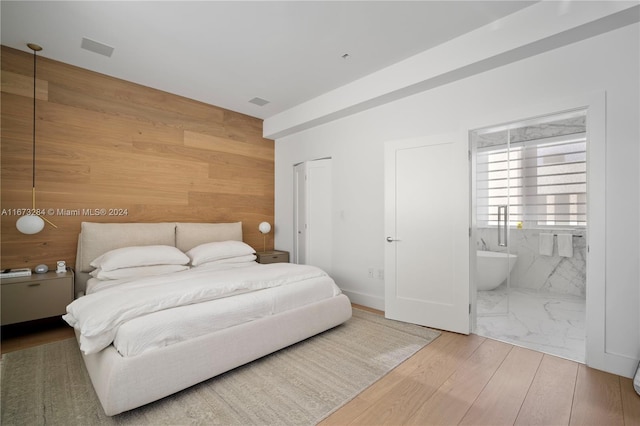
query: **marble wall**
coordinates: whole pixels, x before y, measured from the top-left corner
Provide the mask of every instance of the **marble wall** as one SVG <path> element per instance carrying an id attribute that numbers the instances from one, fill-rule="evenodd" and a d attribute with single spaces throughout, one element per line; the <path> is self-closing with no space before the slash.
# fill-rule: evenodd
<path id="1" fill-rule="evenodd" d="M 586 230 L 580 229 L 561 230 L 547 229 L 509 229 L 509 251 L 519 256 L 511 274 L 511 287 L 550 293 L 586 297 Z M 586 112 L 582 110 L 548 117 L 542 120 L 534 120 L 508 132 L 500 127 L 494 131 L 474 132 L 474 142 L 478 148 L 506 144 L 508 135 L 511 143 L 542 139 L 551 137 L 586 132 Z M 557 242 L 554 237 L 554 251 L 552 256 L 540 255 L 538 235 L 542 233 L 569 233 L 583 236 L 573 238 L 573 258 L 558 257 Z M 477 228 L 477 250 L 483 249 L 482 238 L 490 251 L 505 252 L 507 248 L 498 246 L 497 241 L 498 230 L 494 228 Z"/>
<path id="2" fill-rule="evenodd" d="M 517 261 L 511 273 L 511 287 L 521 288 L 543 292 L 575 295 L 584 297 L 586 293 L 586 231 L 581 230 L 557 231 L 534 229 L 510 229 L 509 242 L 509 252 L 519 255 Z M 573 238 L 573 257 L 569 258 L 557 256 L 557 242 L 554 240 L 554 251 L 552 256 L 540 255 L 538 236 L 541 232 L 568 233 L 583 236 Z M 482 238 L 486 243 L 489 251 L 505 252 L 507 248 L 497 245 L 497 228 L 477 228 L 477 250 L 482 249 Z"/>

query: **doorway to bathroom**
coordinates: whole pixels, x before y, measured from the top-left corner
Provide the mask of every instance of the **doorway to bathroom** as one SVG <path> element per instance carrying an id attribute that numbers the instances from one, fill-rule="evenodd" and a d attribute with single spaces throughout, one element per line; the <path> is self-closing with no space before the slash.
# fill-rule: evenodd
<path id="1" fill-rule="evenodd" d="M 472 288 L 476 289 L 476 334 L 504 341 L 581 362 L 585 362 L 585 328 L 587 237 L 587 109 L 578 109 L 474 130 L 470 132 L 471 172 L 471 208 L 474 219 L 472 233 L 475 238 L 476 250 L 471 262 L 476 274 L 471 276 Z"/>

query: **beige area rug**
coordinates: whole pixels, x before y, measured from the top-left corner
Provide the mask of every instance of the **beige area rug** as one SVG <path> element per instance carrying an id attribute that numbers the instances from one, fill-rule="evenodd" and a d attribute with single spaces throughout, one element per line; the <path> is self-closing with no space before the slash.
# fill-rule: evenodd
<path id="1" fill-rule="evenodd" d="M 134 410 L 110 418 L 105 415 L 95 394 L 75 340 L 69 339 L 7 354 L 2 357 L 1 408 L 1 425 L 8 425 L 161 425 L 201 424 L 206 425 L 313 425 L 320 421 L 437 337 L 439 332 L 422 327 L 389 320 L 355 308 L 353 318 L 340 326 L 178 393 Z"/>

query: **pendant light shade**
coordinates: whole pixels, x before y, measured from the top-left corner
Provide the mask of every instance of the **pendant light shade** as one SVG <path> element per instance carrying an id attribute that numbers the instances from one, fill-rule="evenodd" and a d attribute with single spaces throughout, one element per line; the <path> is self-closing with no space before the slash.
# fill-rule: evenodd
<path id="1" fill-rule="evenodd" d="M 264 234 L 265 234 L 269 233 L 271 229 L 271 225 L 267 222 L 263 222 L 259 224 L 259 231 Z"/>
<path id="2" fill-rule="evenodd" d="M 36 212 L 35 191 L 35 176 L 36 140 L 36 59 L 37 55 L 35 53 L 43 49 L 39 45 L 31 43 L 26 44 L 33 52 L 34 63 L 33 64 L 33 116 L 32 151 L 32 212 Z M 16 223 L 16 226 L 19 231 L 24 234 L 35 234 L 41 231 L 45 225 L 45 221 L 55 228 L 58 228 L 48 220 L 34 213 L 20 217 Z"/>
<path id="3" fill-rule="evenodd" d="M 35 234 L 39 232 L 44 228 L 45 224 L 44 220 L 40 217 L 36 215 L 26 215 L 21 217 L 20 217 L 16 223 L 16 226 L 19 231 L 24 234 Z"/>

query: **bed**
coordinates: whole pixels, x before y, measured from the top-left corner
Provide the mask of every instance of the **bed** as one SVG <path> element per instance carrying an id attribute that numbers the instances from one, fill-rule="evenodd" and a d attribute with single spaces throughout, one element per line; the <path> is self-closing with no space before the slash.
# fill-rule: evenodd
<path id="1" fill-rule="evenodd" d="M 111 416 L 150 403 L 341 324 L 351 317 L 350 301 L 321 270 L 303 265 L 283 264 L 259 265 L 242 249 L 242 223 L 207 224 L 203 223 L 98 223 L 82 222 L 79 236 L 76 263 L 76 291 L 79 296 L 68 308 L 64 317 L 74 328 L 84 361 L 98 398 L 106 414 Z M 137 262 L 146 257 L 164 256 L 166 250 L 171 261 L 181 253 L 189 259 L 186 268 L 138 278 L 104 277 L 113 272 L 119 273 L 122 262 Z M 134 271 L 146 271 L 145 266 L 135 263 Z M 226 254 L 233 250 L 233 256 L 219 258 L 220 252 Z M 101 328 L 98 334 L 92 327 Z"/>

